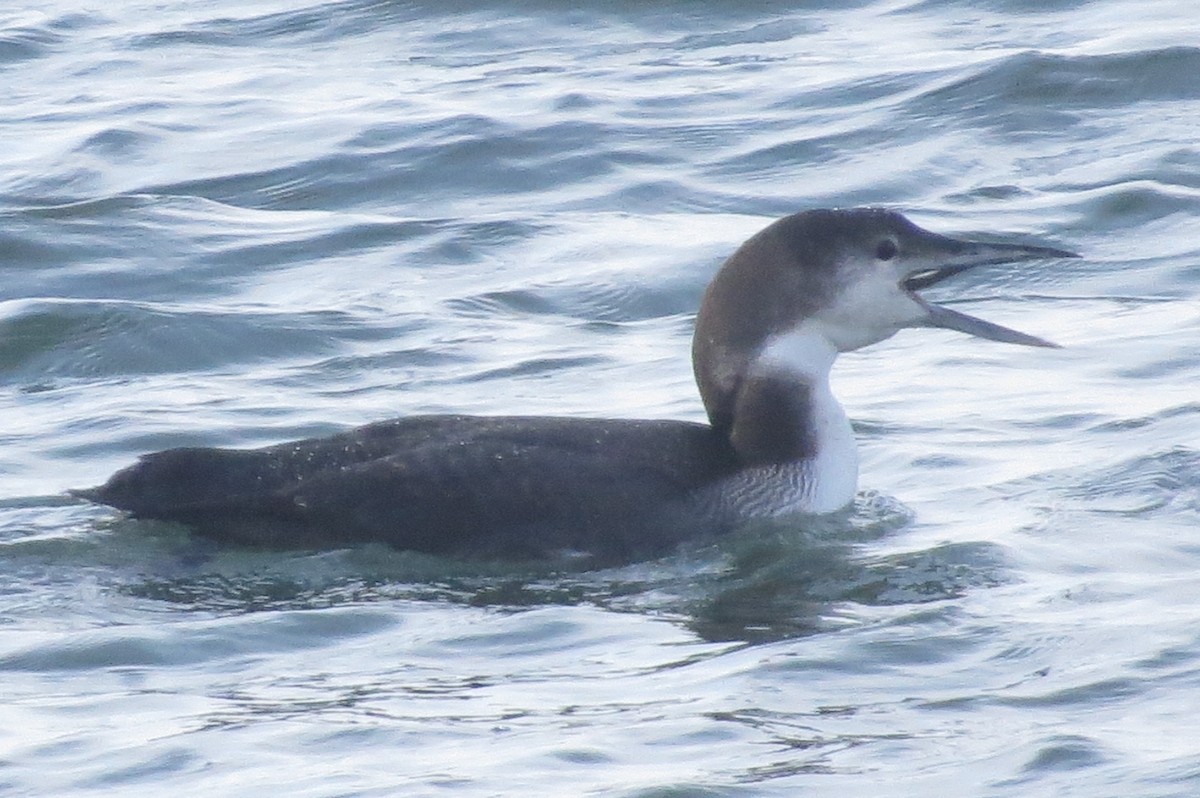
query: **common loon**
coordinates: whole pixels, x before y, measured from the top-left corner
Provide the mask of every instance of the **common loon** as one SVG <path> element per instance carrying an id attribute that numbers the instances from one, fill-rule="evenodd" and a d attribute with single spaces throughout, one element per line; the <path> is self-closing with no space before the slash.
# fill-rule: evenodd
<path id="1" fill-rule="evenodd" d="M 73 493 L 126 511 L 134 517 L 182 522 L 204 537 L 237 545 L 320 549 L 373 541 L 427 553 L 512 560 L 582 554 L 601 564 L 662 556 L 684 540 L 715 534 L 755 518 L 835 512 L 851 503 L 857 488 L 857 456 L 851 425 L 828 385 L 836 355 L 880 342 L 905 327 L 943 327 L 994 341 L 1045 347 L 1055 344 L 927 301 L 916 292 L 973 266 L 1079 256 L 1047 246 L 956 240 L 922 229 L 895 211 L 877 208 L 807 210 L 778 220 L 747 240 L 727 259 L 708 287 L 696 320 L 692 350 L 694 372 L 709 422 L 555 417 L 424 415 L 374 423 L 332 435 L 254 449 L 177 448 L 146 455 L 99 487 Z"/>

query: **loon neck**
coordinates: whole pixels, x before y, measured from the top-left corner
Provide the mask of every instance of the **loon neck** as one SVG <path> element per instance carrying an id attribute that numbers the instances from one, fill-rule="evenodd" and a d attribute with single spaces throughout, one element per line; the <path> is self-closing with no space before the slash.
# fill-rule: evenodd
<path id="1" fill-rule="evenodd" d="M 793 330 L 769 338 L 748 367 L 737 388 L 728 439 L 745 465 L 767 465 L 816 460 L 832 447 L 844 448 L 848 420 L 829 388 L 829 373 L 837 354 L 836 349 L 810 325 L 803 324 Z"/>

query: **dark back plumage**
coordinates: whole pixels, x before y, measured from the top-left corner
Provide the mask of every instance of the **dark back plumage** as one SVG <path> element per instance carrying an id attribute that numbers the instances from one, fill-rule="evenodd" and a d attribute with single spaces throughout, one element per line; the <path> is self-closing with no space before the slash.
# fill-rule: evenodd
<path id="1" fill-rule="evenodd" d="M 204 536 L 227 543 L 275 547 L 349 545 L 370 540 L 428 552 L 512 559 L 539 559 L 570 551 L 587 552 L 594 562 L 614 562 L 664 553 L 685 537 L 718 531 L 717 520 L 689 500 L 690 492 L 739 468 L 727 442 L 705 425 L 676 421 L 443 415 L 412 417 L 367 425 L 340 434 L 251 450 L 178 448 L 147 455 L 100 487 L 78 495 L 126 510 L 131 516 L 184 522 Z"/>

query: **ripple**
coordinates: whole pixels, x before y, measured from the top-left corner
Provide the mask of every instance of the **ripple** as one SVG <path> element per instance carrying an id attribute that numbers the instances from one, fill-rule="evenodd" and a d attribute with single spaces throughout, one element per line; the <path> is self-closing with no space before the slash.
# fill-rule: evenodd
<path id="1" fill-rule="evenodd" d="M 1200 513 L 1200 452 L 1183 447 L 1129 459 L 1109 468 L 1089 474 L 1065 493 L 1087 512 L 1124 515 L 1135 517 L 1167 515 L 1190 510 L 1193 515 Z"/>
<path id="2" fill-rule="evenodd" d="M 8 381 L 80 378 L 98 374 L 117 375 L 153 374 L 210 369 L 235 363 L 324 353 L 336 346 L 329 332 L 348 327 L 349 315 L 339 312 L 317 312 L 299 315 L 249 311 L 214 311 L 126 302 L 28 300 L 0 303 L 0 374 Z"/>
<path id="3" fill-rule="evenodd" d="M 212 621 L 188 621 L 190 635 L 180 635 L 172 627 L 153 632 L 145 629 L 134 630 L 118 626 L 62 636 L 16 651 L 0 654 L 0 671 L 91 670 L 154 666 L 192 666 L 200 662 L 232 659 L 262 650 L 287 651 L 317 649 L 333 645 L 343 639 L 376 633 L 395 626 L 394 616 L 360 608 L 352 610 L 331 610 L 319 612 L 275 613 Z"/>
<path id="4" fill-rule="evenodd" d="M 970 75 L 918 95 L 909 105 L 913 114 L 924 116 L 937 109 L 951 107 L 958 114 L 993 120 L 1007 129 L 1028 128 L 1053 129 L 1055 121 L 1068 122 L 1078 118 L 1067 112 L 1095 108 L 1103 109 L 1163 101 L 1188 100 L 1200 97 L 1200 89 L 1187 77 L 1200 67 L 1200 47 L 1170 47 L 1158 51 L 1114 54 L 1069 56 L 1033 51 L 1018 53 L 987 64 Z M 990 109 L 1006 108 L 1005 113 L 978 113 Z"/>
<path id="5" fill-rule="evenodd" d="M 392 17 L 399 18 L 402 12 L 393 4 L 379 0 L 343 0 L 339 2 L 322 2 L 311 7 L 256 15 L 234 15 L 195 20 L 176 28 L 131 36 L 125 44 L 133 50 L 175 48 L 182 44 L 236 47 L 262 47 L 265 41 L 282 40 L 287 44 L 331 42 L 361 34 Z"/>
<path id="6" fill-rule="evenodd" d="M 1068 771 L 1095 766 L 1108 760 L 1102 748 L 1096 741 L 1080 736 L 1054 736 L 1043 742 L 1035 757 L 1024 767 L 1026 771 L 1033 774 L 1043 771 Z"/>
<path id="7" fill-rule="evenodd" d="M 0 64 L 13 64 L 36 59 L 49 53 L 54 46 L 62 42 L 64 37 L 44 27 L 24 27 L 22 28 L 7 28 L 0 32 Z"/>

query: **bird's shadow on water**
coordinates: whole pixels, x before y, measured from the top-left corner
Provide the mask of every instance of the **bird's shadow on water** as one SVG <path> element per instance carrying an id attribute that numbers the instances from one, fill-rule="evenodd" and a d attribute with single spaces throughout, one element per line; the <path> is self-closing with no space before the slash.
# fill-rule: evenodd
<path id="1" fill-rule="evenodd" d="M 680 620 L 706 641 L 762 642 L 803 636 L 844 627 L 847 615 L 858 609 L 924 604 L 956 598 L 972 588 L 991 586 L 1005 582 L 1006 565 L 1002 548 L 986 542 L 945 543 L 928 549 L 879 554 L 872 543 L 888 538 L 915 523 L 912 514 L 896 501 L 876 494 L 861 497 L 850 514 L 819 519 L 772 521 L 745 529 L 713 546 L 709 569 L 682 574 L 666 591 L 674 590 Z"/>
<path id="2" fill-rule="evenodd" d="M 316 608 L 390 600 L 440 601 L 510 612 L 539 607 L 583 605 L 650 615 L 679 623 L 704 640 L 758 642 L 792 638 L 836 629 L 845 623 L 846 609 L 921 604 L 955 598 L 970 589 L 1002 583 L 1006 568 L 1001 548 L 985 543 L 949 543 L 925 550 L 882 555 L 872 553 L 872 544 L 915 523 L 909 510 L 880 495 L 863 495 L 851 511 L 839 516 L 758 523 L 713 542 L 693 545 L 663 559 L 600 570 L 572 569 L 569 564 L 525 564 L 465 563 L 377 546 L 299 554 L 218 550 L 167 530 L 173 554 L 159 558 L 159 566 L 117 586 L 129 597 L 165 602 L 178 608 L 218 612 L 249 612 L 276 609 Z"/>

